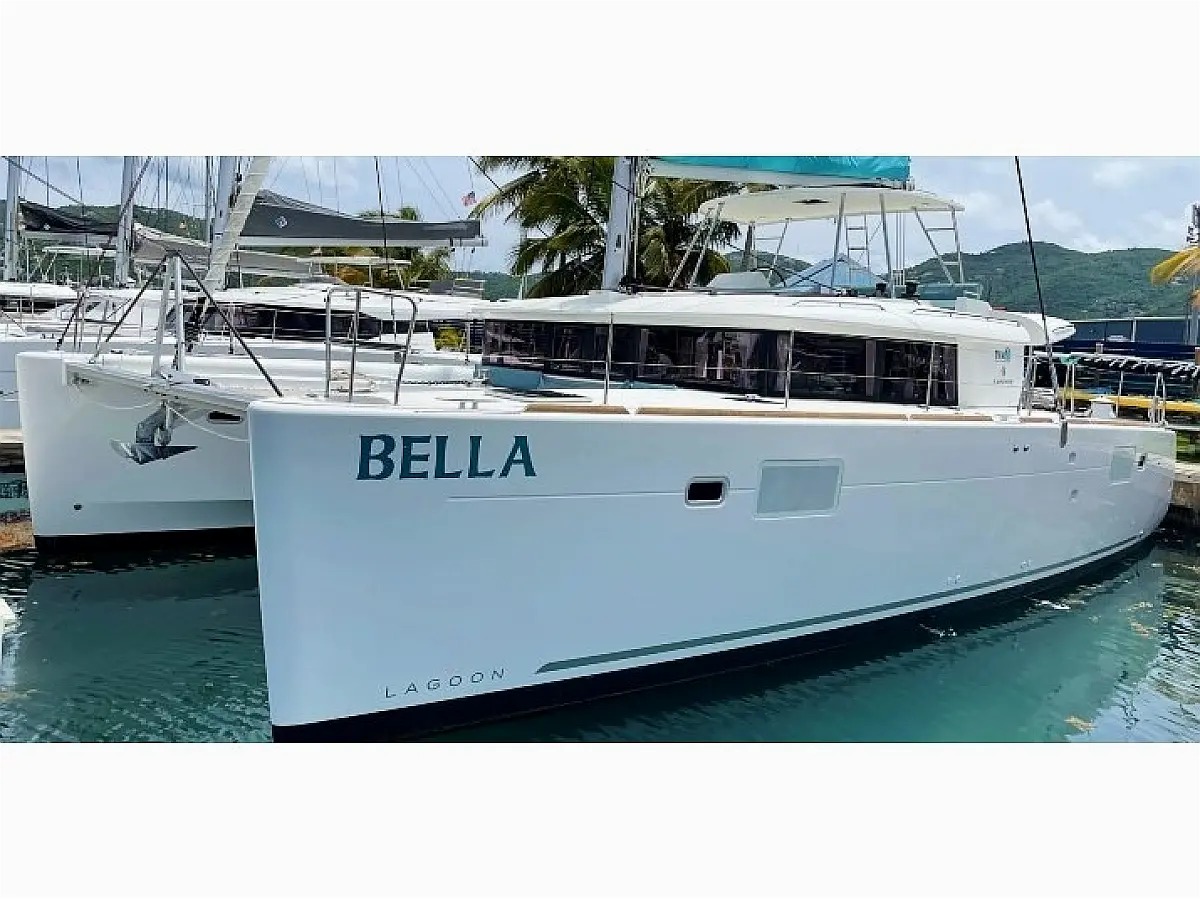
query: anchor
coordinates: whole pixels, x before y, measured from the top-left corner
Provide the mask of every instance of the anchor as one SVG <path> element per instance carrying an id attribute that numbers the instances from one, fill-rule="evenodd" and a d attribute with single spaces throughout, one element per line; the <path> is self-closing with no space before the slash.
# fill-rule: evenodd
<path id="1" fill-rule="evenodd" d="M 140 465 L 165 459 L 196 449 L 196 446 L 187 446 L 171 445 L 172 434 L 175 424 L 180 416 L 163 402 L 157 410 L 137 424 L 135 431 L 135 440 L 131 443 L 111 441 L 112 448 L 120 455 Z"/>

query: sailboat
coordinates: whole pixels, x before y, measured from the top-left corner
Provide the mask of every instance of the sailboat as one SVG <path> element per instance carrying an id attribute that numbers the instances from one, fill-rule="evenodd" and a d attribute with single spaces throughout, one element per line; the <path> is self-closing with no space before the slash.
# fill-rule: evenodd
<path id="1" fill-rule="evenodd" d="M 1121 423 L 1029 408 L 1025 357 L 1071 329 L 1062 321 L 995 311 L 958 280 L 953 301 L 927 302 L 897 290 L 892 257 L 878 294 L 796 290 L 755 271 L 667 291 L 641 291 L 627 281 L 634 197 L 641 161 L 621 156 L 615 170 L 602 288 L 585 295 L 502 305 L 487 311 L 483 350 L 490 384 L 447 392 L 399 391 L 395 402 L 366 405 L 314 400 L 258 399 L 247 410 L 264 644 L 273 730 L 276 739 L 327 739 L 419 733 L 651 685 L 796 652 L 838 631 L 1069 577 L 1140 544 L 1164 518 L 1171 490 L 1175 441 L 1160 419 Z M 746 222 L 825 219 L 845 233 L 848 213 L 877 217 L 887 243 L 889 219 L 961 208 L 911 185 L 908 157 L 693 157 L 650 159 L 652 173 L 775 184 L 778 189 L 724 197 L 720 212 Z"/>

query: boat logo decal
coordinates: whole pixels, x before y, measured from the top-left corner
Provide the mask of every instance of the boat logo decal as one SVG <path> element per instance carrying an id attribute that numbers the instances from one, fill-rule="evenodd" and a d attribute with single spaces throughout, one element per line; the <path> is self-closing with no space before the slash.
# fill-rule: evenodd
<path id="1" fill-rule="evenodd" d="M 524 435 L 514 435 L 504 457 L 498 452 L 485 450 L 482 435 L 470 435 L 466 453 L 459 442 L 456 447 L 451 447 L 451 437 L 444 435 L 403 435 L 398 439 L 389 434 L 360 435 L 358 466 L 356 480 L 418 479 L 505 478 L 519 474 L 527 478 L 537 477 L 528 437 Z M 485 460 L 490 460 L 492 467 L 484 467 Z M 393 457 L 399 446 L 399 460 Z"/>
<path id="2" fill-rule="evenodd" d="M 196 446 L 171 445 L 173 429 L 180 415 L 164 403 L 156 411 L 141 421 L 135 430 L 135 437 L 132 442 L 110 441 L 110 444 L 118 455 L 140 465 L 162 460 L 196 449 Z"/>
<path id="3" fill-rule="evenodd" d="M 274 222 L 278 228 L 283 229 L 288 225 L 288 220 L 282 214 L 274 220 Z"/>
<path id="4" fill-rule="evenodd" d="M 505 668 L 492 668 L 489 677 L 484 671 L 478 670 L 468 673 L 456 673 L 444 678 L 435 677 L 424 680 L 410 680 L 405 687 L 384 686 L 384 698 L 389 699 L 399 696 L 406 697 L 413 694 L 429 693 L 447 689 L 455 689 L 466 686 L 477 686 L 486 680 L 491 681 L 503 680 L 505 676 Z"/>

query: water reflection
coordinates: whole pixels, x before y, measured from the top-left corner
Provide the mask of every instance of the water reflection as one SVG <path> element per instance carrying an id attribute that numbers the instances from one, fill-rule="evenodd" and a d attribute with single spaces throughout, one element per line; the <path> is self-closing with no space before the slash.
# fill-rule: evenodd
<path id="1" fill-rule="evenodd" d="M 265 672 L 263 667 L 254 555 L 217 557 L 206 553 L 142 554 L 69 562 L 40 563 L 33 554 L 6 558 L 0 566 L 0 590 L 19 616 L 18 625 L 5 636 L 0 675 L 0 738 L 7 740 L 100 740 L 213 741 L 269 739 Z"/>
<path id="2" fill-rule="evenodd" d="M 1166 534 L 1138 554 L 1076 586 L 978 611 L 933 613 L 869 642 L 854 636 L 836 651 L 444 735 L 447 740 L 772 740 L 847 741 L 1200 740 L 1200 553 L 1195 539 Z M 0 593 L 19 614 L 18 624 L 4 636 L 0 676 L 0 740 L 261 740 L 270 739 L 254 557 L 201 552 L 99 557 L 71 562 L 40 562 L 34 554 L 0 557 Z"/>

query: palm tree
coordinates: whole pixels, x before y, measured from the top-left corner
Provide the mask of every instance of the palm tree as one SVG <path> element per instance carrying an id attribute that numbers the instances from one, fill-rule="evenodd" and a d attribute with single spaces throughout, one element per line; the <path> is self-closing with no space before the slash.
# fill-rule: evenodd
<path id="1" fill-rule="evenodd" d="M 1151 282 L 1157 285 L 1165 284 L 1179 277 L 1200 275 L 1200 243 L 1175 253 L 1155 266 L 1150 273 Z"/>
<path id="2" fill-rule="evenodd" d="M 542 275 L 531 289 L 529 296 L 556 296 L 582 293 L 600 285 L 615 159 L 611 157 L 481 157 L 479 165 L 484 174 L 514 170 L 524 172 L 503 185 L 477 205 L 471 214 L 479 218 L 498 213 L 530 234 L 520 241 L 512 257 L 512 273 L 519 277 L 540 268 Z M 635 281 L 665 287 L 681 261 L 697 227 L 696 213 L 701 202 L 734 191 L 737 186 L 718 182 L 700 182 L 654 179 L 643 193 L 638 233 Z M 699 279 L 705 280 L 728 267 L 724 257 L 707 247 L 700 257 Z M 735 224 L 722 223 L 714 238 L 732 242 L 740 232 Z M 689 276 L 697 258 L 695 250 L 686 262 Z"/>
<path id="3" fill-rule="evenodd" d="M 381 271 L 371 273 L 377 286 L 388 288 L 402 288 L 416 280 L 432 281 L 450 277 L 452 273 L 450 247 L 433 248 L 424 250 L 412 247 L 388 247 L 385 252 L 381 247 L 377 252 L 386 258 L 405 261 L 409 265 L 402 267 L 388 266 Z M 334 275 L 350 284 L 362 284 L 368 280 L 368 273 L 348 266 L 334 266 Z M 393 216 L 408 221 L 422 221 L 421 213 L 417 207 L 405 205 L 400 207 Z M 358 213 L 359 218 L 378 221 L 381 217 L 377 210 L 369 210 Z M 361 248 L 347 248 L 347 255 L 370 255 L 372 251 Z"/>
<path id="4" fill-rule="evenodd" d="M 1151 283 L 1158 285 L 1166 284 L 1176 279 L 1190 276 L 1194 278 L 1200 275 L 1200 243 L 1186 248 L 1175 253 L 1152 268 L 1150 274 Z M 1193 308 L 1200 308 L 1200 289 L 1195 289 L 1191 295 L 1191 304 Z"/>

